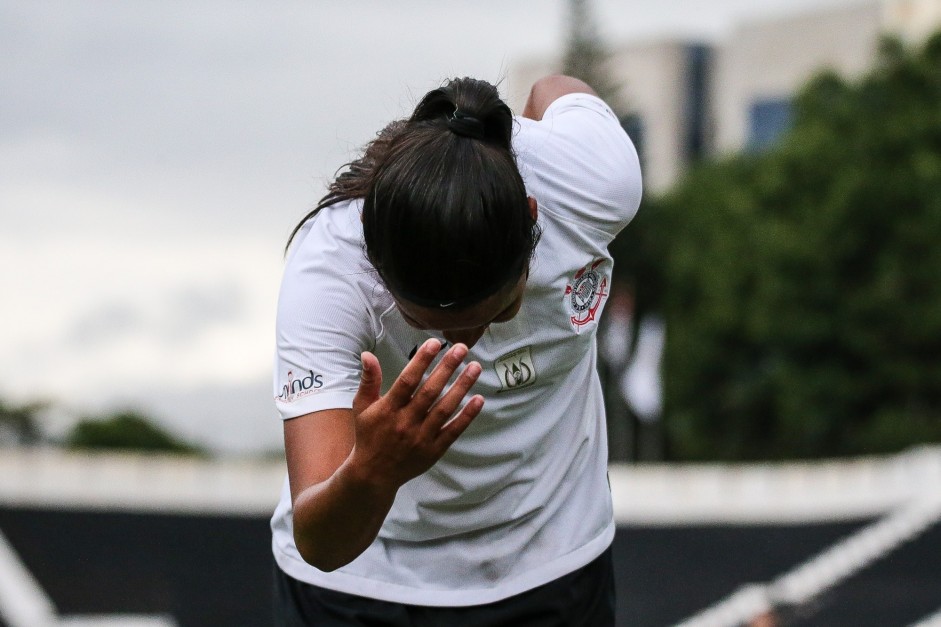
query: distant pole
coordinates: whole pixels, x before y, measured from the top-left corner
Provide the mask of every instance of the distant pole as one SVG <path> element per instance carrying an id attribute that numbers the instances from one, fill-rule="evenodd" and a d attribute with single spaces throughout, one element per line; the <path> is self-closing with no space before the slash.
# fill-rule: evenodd
<path id="1" fill-rule="evenodd" d="M 592 0 L 569 0 L 568 34 L 562 61 L 562 73 L 586 81 L 620 116 L 619 86 L 612 80 L 607 66 L 609 62 L 609 53 L 599 33 L 593 10 Z"/>

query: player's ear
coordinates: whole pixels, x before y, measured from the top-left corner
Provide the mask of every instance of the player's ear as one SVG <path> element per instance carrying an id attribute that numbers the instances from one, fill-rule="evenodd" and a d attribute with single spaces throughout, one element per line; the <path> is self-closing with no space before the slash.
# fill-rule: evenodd
<path id="1" fill-rule="evenodd" d="M 531 216 L 534 222 L 537 220 L 538 212 L 537 202 L 535 198 L 531 196 L 528 196 L 527 199 L 530 211 Z"/>

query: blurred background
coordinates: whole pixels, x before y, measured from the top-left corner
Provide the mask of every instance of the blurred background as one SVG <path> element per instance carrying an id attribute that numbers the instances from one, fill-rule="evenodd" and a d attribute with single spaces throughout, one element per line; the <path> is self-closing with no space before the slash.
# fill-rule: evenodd
<path id="1" fill-rule="evenodd" d="M 601 325 L 601 371 L 608 399 L 612 486 L 619 523 L 616 549 L 622 625 L 906 625 L 941 620 L 941 460 L 941 157 L 941 0 L 577 0 L 344 2 L 0 2 L 0 293 L 5 294 L 0 340 L 0 627 L 53 624 L 266 625 L 270 614 L 269 516 L 282 480 L 281 424 L 271 400 L 274 315 L 286 236 L 317 201 L 333 175 L 388 121 L 408 114 L 421 95 L 452 75 L 471 75 L 496 82 L 516 112 L 535 78 L 559 70 L 587 79 L 612 106 L 640 151 L 646 194 L 639 215 L 615 241 L 616 279 Z"/>

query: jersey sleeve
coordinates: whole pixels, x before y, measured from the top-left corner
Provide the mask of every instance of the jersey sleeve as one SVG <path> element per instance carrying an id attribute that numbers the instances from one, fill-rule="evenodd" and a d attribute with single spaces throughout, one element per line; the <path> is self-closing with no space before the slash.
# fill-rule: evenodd
<path id="1" fill-rule="evenodd" d="M 571 93 L 556 99 L 547 109 L 540 121 L 517 117 L 520 127 L 514 142 L 519 168 L 529 190 L 534 194 L 541 211 L 553 212 L 560 218 L 576 221 L 611 239 L 633 218 L 639 206 L 642 193 L 642 182 L 638 156 L 634 146 L 613 111 L 598 97 L 583 93 Z"/>
<path id="2" fill-rule="evenodd" d="M 362 351 L 373 349 L 375 334 L 362 289 L 366 279 L 361 264 L 357 261 L 363 252 L 337 232 L 335 216 L 321 215 L 309 230 L 299 233 L 303 238 L 289 259 L 282 279 L 276 322 L 276 352 L 274 370 L 274 400 L 281 417 L 287 419 L 326 409 L 350 408 L 360 381 Z"/>

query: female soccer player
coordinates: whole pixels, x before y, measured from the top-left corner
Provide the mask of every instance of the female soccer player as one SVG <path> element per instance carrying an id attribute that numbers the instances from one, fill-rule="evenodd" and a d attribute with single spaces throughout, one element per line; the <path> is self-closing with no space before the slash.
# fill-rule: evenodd
<path id="1" fill-rule="evenodd" d="M 468 78 L 454 79 L 425 95 L 409 118 L 389 124 L 333 184 L 316 209 L 299 224 L 292 236 L 278 307 L 275 401 L 284 421 L 288 479 L 272 521 L 279 625 L 539 625 L 612 625 L 615 593 L 609 548 L 615 531 L 606 470 L 605 414 L 596 366 L 596 326 L 611 285 L 610 241 L 634 215 L 642 194 L 637 152 L 615 116 L 584 82 L 565 76 L 549 76 L 534 84 L 521 117 L 514 117 L 492 84 Z"/>

